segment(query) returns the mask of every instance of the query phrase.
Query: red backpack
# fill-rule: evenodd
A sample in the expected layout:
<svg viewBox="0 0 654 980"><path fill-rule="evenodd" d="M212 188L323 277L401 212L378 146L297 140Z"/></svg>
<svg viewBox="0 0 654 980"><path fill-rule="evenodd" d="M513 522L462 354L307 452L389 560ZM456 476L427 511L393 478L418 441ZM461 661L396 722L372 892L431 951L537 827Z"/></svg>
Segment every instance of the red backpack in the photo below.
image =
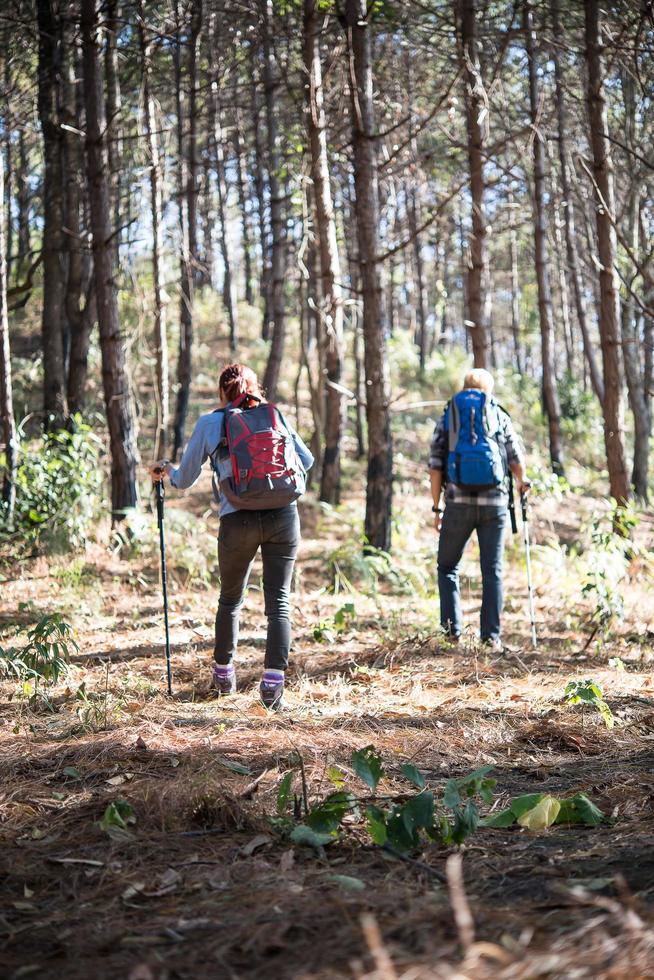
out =
<svg viewBox="0 0 654 980"><path fill-rule="evenodd" d="M238 509L273 509L285 506L300 497L306 490L306 474L298 457L292 435L287 428L277 407L271 403L260 403L250 408L241 408L243 401L256 397L251 395L242 395L225 408L224 437L210 459L220 491L230 503Z"/></svg>

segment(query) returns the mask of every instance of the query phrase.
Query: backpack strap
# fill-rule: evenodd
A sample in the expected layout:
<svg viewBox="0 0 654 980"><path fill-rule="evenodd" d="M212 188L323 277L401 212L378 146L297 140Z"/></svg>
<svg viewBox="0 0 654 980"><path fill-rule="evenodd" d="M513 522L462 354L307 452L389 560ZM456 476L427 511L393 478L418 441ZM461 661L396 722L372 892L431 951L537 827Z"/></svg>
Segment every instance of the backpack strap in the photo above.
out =
<svg viewBox="0 0 654 980"><path fill-rule="evenodd" d="M454 452L459 437L460 427L460 413L456 402L456 398L452 398L448 404L446 409L449 417L448 422L448 447L450 452Z"/></svg>

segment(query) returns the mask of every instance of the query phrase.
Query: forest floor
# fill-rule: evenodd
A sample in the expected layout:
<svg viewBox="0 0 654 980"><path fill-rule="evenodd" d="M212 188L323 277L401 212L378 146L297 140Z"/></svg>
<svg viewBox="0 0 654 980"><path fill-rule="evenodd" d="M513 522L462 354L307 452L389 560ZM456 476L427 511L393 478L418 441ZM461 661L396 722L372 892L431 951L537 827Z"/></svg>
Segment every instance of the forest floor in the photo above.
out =
<svg viewBox="0 0 654 980"><path fill-rule="evenodd" d="M70 678L53 691L53 711L36 711L6 683L0 704L2 884L0 955L3 977L125 977L142 980L182 977L536 977L654 977L654 725L651 579L637 560L629 570L627 617L609 643L582 650L587 635L565 615L560 570L549 567L544 546L558 518L557 533L574 535L587 499L536 502L533 521L539 647L530 649L524 569L517 546L508 548L506 638L513 652L489 657L473 639L479 599L474 552L466 558L463 593L470 634L460 650L448 650L436 631L437 597L409 596L381 583L377 595L329 593L325 557L349 531L335 513L324 515L311 499L303 507L304 543L294 598L295 640L285 713L270 714L256 702L264 629L257 572L244 609L236 696L217 700L208 692L215 587L189 584L171 554L174 699L164 696L163 640L156 552L128 560L96 543L81 561L33 559L14 567L1 586L1 632L58 608L74 623L79 648ZM387 763L379 794L407 793L398 767L410 759L434 789L487 763L495 768L497 807L523 792L586 793L611 820L597 827L557 826L544 831L479 829L462 847L464 883L475 935L461 921L461 901L447 848L432 843L406 862L372 845L361 824L346 824L340 839L321 851L292 844L272 824L280 780L302 758L310 801L328 794L327 767L337 765L362 797L371 792L352 773L351 752L372 743ZM598 714L561 703L566 681L589 676L600 683L616 723L608 730ZM128 800L137 821L125 831L105 831L98 825L110 801ZM325 623L348 601L355 605L344 630L325 643ZM207 482L199 483L181 505L200 514L206 506ZM425 503L424 547L434 548ZM624 662L620 671L608 664L617 656ZM75 693L84 682L87 701Z"/></svg>
<svg viewBox="0 0 654 980"><path fill-rule="evenodd" d="M257 978L409 978L654 977L654 619L651 515L642 515L633 556L612 556L610 538L588 532L593 520L608 521L608 503L587 492L535 494L532 520L538 649L531 648L524 557L520 537L507 541L504 636L511 652L490 656L475 640L481 592L475 546L470 544L462 569L462 597L468 630L459 649L450 649L439 634L433 533L424 462L432 424L424 415L416 436L397 432L394 560L361 562L361 494L351 493L340 509L323 508L310 493L301 505L303 541L293 596L294 640L284 713L268 713L256 700L265 639L259 567L255 567L243 612L236 695L218 700L209 690L213 620L217 599L215 533L208 474L186 495L169 494L167 508L174 697L167 698L156 520L151 509L134 522L128 545L99 523L83 555L6 560L0 567L0 645L15 642L16 627L30 628L41 615L59 612L72 625L77 643L69 676L48 692L49 706L8 680L0 685L0 976L4 978ZM480 808L496 812L521 793L586 794L607 816L599 826L558 825L545 830L479 828L461 847L461 879L454 848L431 842L404 859L373 844L363 821L347 816L337 840L320 849L293 843L277 811L280 783L291 770L301 807L302 770L310 807L330 793L331 766L364 803L406 799L409 786L400 769L408 761L418 768L439 800L448 779L491 765L495 799ZM601 573L615 562L622 568L623 617L591 636L592 616L606 606ZM601 687L616 724L609 730L597 711L567 705L562 698L567 682L590 678ZM384 757L385 771L375 796L353 770L352 751L370 745ZM130 804L132 817L125 830L103 819L119 800ZM210 378L193 410L213 408ZM362 475L347 458L347 487L361 486Z"/></svg>

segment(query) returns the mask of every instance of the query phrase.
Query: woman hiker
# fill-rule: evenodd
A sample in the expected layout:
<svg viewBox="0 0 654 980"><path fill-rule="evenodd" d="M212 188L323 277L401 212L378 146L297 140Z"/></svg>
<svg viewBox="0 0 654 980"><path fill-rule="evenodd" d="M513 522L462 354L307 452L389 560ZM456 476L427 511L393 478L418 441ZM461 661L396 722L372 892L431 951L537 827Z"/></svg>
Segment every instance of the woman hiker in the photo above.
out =
<svg viewBox="0 0 654 980"><path fill-rule="evenodd" d="M255 554L261 548L267 634L264 670L259 690L262 703L272 711L281 708L290 643L290 586L300 538L297 498L304 491L305 475L315 461L310 451L275 406L267 402L254 370L242 364L229 364L219 377L219 410L199 417L178 467L163 459L148 468L153 482L168 477L173 488L187 489L196 482L208 457L214 470L214 491L218 499L220 519L218 553L221 588L215 626L215 642L212 686L221 696L236 692L234 660L238 639L240 610Z"/></svg>

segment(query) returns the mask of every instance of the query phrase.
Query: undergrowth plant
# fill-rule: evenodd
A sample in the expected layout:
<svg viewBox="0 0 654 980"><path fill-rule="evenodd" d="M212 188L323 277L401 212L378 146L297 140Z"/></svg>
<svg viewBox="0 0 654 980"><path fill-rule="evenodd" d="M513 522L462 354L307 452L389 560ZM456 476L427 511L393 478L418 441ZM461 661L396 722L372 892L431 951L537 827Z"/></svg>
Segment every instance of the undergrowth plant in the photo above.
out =
<svg viewBox="0 0 654 980"><path fill-rule="evenodd" d="M596 637L603 640L615 625L623 621L625 612L622 584L626 576L629 563L637 549L630 537L639 520L632 509L618 506L614 500L609 512L593 513L588 529L591 547L586 554L586 571L580 592L591 604L591 611L585 622L591 629L586 646Z"/></svg>
<svg viewBox="0 0 654 980"><path fill-rule="evenodd" d="M565 689L563 699L565 704L572 706L582 705L582 725L584 717L584 707L589 706L598 711L608 729L612 729L614 725L614 718L610 708L604 699L602 691L598 684L592 679L569 681Z"/></svg>
<svg viewBox="0 0 654 980"><path fill-rule="evenodd" d="M58 612L42 617L36 625L30 629L23 627L17 629L16 636L26 636L26 643L20 647L0 647L0 677L12 678L25 684L26 693L37 693L39 685L42 681L45 685L55 684L62 678L67 677L70 667L71 650L78 650L71 626Z"/></svg>
<svg viewBox="0 0 654 980"><path fill-rule="evenodd" d="M490 777L493 766L484 766L466 776L449 779L440 798L427 787L425 776L411 762L400 765L401 773L413 791L381 798L377 794L378 785L385 775L385 762L372 745L352 752L351 764L354 771L371 793L364 797L346 786L346 773L337 766L328 768L327 775L334 789L324 798L310 806L303 763L286 773L280 783L277 795L277 815L270 820L274 827L295 843L319 848L335 841L347 826L363 827L373 843L403 856L429 843L437 843L446 847L463 844L481 825L489 827L507 827L516 821L532 830L557 822L597 824L604 816L582 793L563 801L557 799L543 817L545 794L534 794L514 800L508 809L491 818L481 819L479 803L492 804L496 780ZM300 780L299 792L293 792L299 774Z"/></svg>
<svg viewBox="0 0 654 980"><path fill-rule="evenodd" d="M31 443L20 442L16 482L16 496L14 512L11 521L4 504L0 501L0 541L11 541L12 546L39 552L62 553L83 547L96 514L102 477L99 467L100 440L80 416L74 416L71 430L57 430L46 433L38 440ZM0 456L0 469L4 464L4 459Z"/></svg>

